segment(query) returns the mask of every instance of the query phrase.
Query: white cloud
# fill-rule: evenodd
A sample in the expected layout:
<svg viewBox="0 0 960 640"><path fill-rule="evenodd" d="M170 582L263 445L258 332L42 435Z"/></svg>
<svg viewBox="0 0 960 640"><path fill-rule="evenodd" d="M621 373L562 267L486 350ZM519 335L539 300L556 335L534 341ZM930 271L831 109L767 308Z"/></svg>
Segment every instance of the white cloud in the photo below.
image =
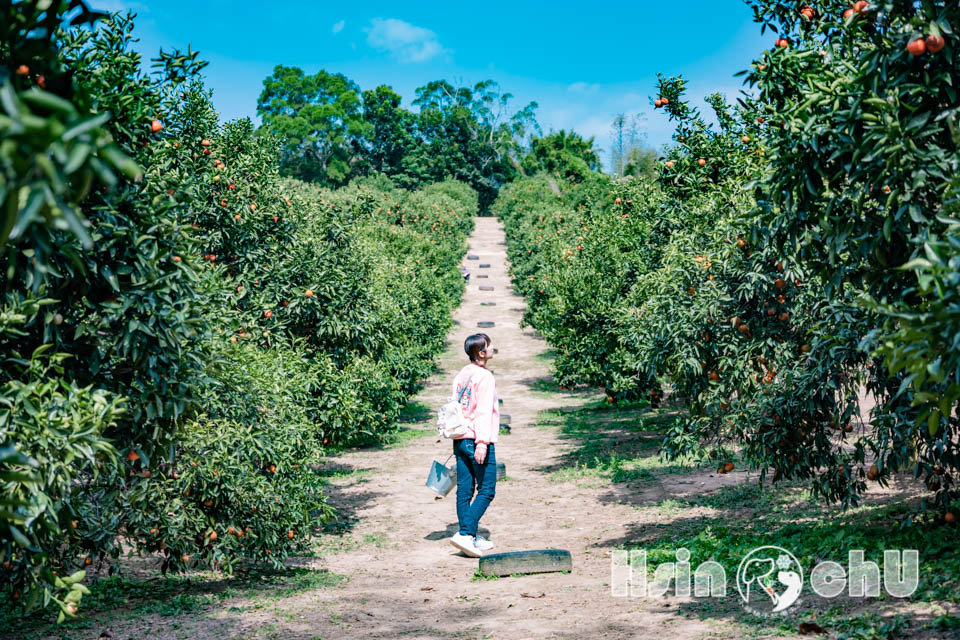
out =
<svg viewBox="0 0 960 640"><path fill-rule="evenodd" d="M345 20L341 20L334 24L332 28L332 34L336 34L340 33L343 29L345 25Z"/></svg>
<svg viewBox="0 0 960 640"><path fill-rule="evenodd" d="M570 84L567 88L568 92L583 94L591 94L596 92L600 87L599 83L590 84L581 81Z"/></svg>
<svg viewBox="0 0 960 640"><path fill-rule="evenodd" d="M367 43L374 48L385 51L402 63L411 63L422 62L452 53L440 44L435 33L428 29L416 26L401 20L374 18L371 22L371 27L366 30L368 34Z"/></svg>

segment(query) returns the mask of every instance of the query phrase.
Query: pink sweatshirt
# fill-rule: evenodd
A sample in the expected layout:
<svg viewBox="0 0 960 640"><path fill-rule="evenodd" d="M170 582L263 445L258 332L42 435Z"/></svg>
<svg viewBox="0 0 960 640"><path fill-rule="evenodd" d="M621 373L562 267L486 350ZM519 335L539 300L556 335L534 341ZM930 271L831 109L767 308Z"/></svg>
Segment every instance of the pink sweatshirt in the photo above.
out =
<svg viewBox="0 0 960 640"><path fill-rule="evenodd" d="M461 369L454 379L452 386L452 392L456 398L465 385L470 381L470 388L463 396L461 400L464 415L467 419L469 430L463 438L473 438L476 442L495 443L498 436L500 419L498 398L493 373L486 368L470 363Z"/></svg>

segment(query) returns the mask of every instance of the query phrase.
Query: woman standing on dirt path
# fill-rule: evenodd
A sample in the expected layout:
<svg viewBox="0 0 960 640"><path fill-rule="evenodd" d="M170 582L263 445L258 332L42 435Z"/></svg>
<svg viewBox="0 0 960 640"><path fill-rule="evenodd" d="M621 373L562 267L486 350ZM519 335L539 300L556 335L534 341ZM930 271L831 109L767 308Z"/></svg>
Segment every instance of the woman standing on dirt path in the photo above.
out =
<svg viewBox="0 0 960 640"><path fill-rule="evenodd" d="M491 339L484 333L468 336L463 347L471 362L462 368L453 381L453 395L458 398L462 389L467 388L461 399L463 414L467 419L468 430L464 437L453 439L453 451L457 461L457 511L459 530L449 541L470 557L481 557L483 552L493 548L494 544L477 534L479 521L495 495L497 476L495 448L499 430L499 413L498 400L493 373L485 366L493 355ZM478 489L474 499L474 485Z"/></svg>

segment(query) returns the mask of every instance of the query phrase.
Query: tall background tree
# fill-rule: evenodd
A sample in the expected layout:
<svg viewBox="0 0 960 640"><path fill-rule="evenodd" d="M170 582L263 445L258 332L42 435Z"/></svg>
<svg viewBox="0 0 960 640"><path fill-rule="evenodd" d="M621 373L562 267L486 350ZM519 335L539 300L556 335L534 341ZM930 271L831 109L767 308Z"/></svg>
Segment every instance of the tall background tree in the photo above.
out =
<svg viewBox="0 0 960 640"><path fill-rule="evenodd" d="M535 117L536 103L532 101L519 110L511 109L512 96L491 79L468 86L456 87L445 80L432 81L417 89L412 104L418 111L403 108L402 97L386 84L364 92L347 77L322 70L310 76L298 68L278 65L266 79L257 107L263 121L262 129L283 139L282 167L285 174L329 186L340 186L356 176L377 172L391 177L398 186L414 188L449 178L465 181L479 191L481 211L494 200L499 188L521 172L519 159L524 152L527 135L540 132Z"/></svg>
<svg viewBox="0 0 960 640"><path fill-rule="evenodd" d="M542 171L573 182L581 182L591 173L601 169L599 151L594 146L594 138L585 139L574 131L560 130L541 137L534 137L531 141L531 150L523 158L521 165L525 174L533 174Z"/></svg>
<svg viewBox="0 0 960 640"><path fill-rule="evenodd" d="M656 172L657 152L645 145L645 135L643 131L643 117L639 114L628 114L620 113L615 116L611 124L611 148L610 153L611 165L610 169L614 176L621 177L630 175L638 177L643 176L650 179L654 179Z"/></svg>
<svg viewBox="0 0 960 640"><path fill-rule="evenodd" d="M363 172L368 160L363 151L363 140L372 133L373 127L364 116L359 86L341 74L332 74L323 70L308 76L300 68L277 65L272 74L264 80L264 87L257 104L257 112L261 116L265 130L280 137L283 141L281 167L286 174L327 185L340 186Z"/></svg>

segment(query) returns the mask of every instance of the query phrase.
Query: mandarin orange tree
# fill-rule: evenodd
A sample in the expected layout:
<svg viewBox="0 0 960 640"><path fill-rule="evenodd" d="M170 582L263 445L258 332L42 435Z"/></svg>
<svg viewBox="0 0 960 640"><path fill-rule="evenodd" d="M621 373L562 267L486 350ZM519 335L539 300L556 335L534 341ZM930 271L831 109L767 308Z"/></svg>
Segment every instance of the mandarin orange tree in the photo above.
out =
<svg viewBox="0 0 960 640"><path fill-rule="evenodd" d="M871 476L883 481L887 470L908 469L935 489L934 502L941 511L955 498L958 459L956 441L960 372L955 350L960 336L950 311L957 261L952 182L958 170L956 87L960 57L953 29L960 19L960 7L951 2L882 2L859 3L855 10L840 2L810 3L812 17L775 2L751 2L758 22L788 38L792 46L765 54L748 75L772 121L781 123L770 138L772 153L768 171L757 187L762 237L796 259L796 265L820 280L831 302L831 323L844 331L823 331L813 350L818 361L831 361L857 379L877 400L867 435L854 445L857 451L867 448L878 460ZM852 405L854 388L847 387L845 396Z"/></svg>
<svg viewBox="0 0 960 640"><path fill-rule="evenodd" d="M760 91L733 109L710 97L719 128L708 127L684 98L682 80L660 78L655 104L676 121L675 143L666 153L656 185L591 180L587 186L557 183L556 176L518 183L503 193L496 209L506 220L516 281L531 302L527 318L559 348L558 375L566 382L602 384L613 397L660 396L658 384L667 383L687 401L689 411L663 442L668 454L734 447L752 464L777 478L807 478L816 495L854 505L869 480L885 482L888 470L908 468L925 479L941 512L951 503L956 462L955 437L957 325L950 312L956 271L955 191L949 183L955 173L955 61L951 28L957 9L942 3L864 3L856 13L838 2L796 6L756 1L757 20L782 33L777 43L754 64L748 78ZM877 400L874 410L861 413L864 392ZM908 47L929 37L933 48Z"/></svg>

